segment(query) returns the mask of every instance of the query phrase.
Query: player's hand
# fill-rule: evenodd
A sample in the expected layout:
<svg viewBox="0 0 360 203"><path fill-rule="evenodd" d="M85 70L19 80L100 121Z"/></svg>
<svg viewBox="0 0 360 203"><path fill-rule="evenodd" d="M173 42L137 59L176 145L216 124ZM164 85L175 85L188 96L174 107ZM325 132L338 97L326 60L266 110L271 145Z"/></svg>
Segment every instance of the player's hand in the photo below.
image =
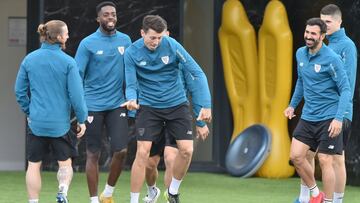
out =
<svg viewBox="0 0 360 203"><path fill-rule="evenodd" d="M197 121L204 121L210 123L212 119L212 113L210 108L201 108L200 113L199 111L199 116L197 117Z"/></svg>
<svg viewBox="0 0 360 203"><path fill-rule="evenodd" d="M136 100L130 100L120 105L120 107L125 107L129 110L135 110L139 109L139 105L137 104Z"/></svg>
<svg viewBox="0 0 360 203"><path fill-rule="evenodd" d="M328 127L329 137L333 138L337 136L341 133L342 127L342 122L335 119L330 123L329 129Z"/></svg>
<svg viewBox="0 0 360 203"><path fill-rule="evenodd" d="M77 129L77 138L81 138L84 134L86 130L86 125L84 124L79 124L78 122Z"/></svg>
<svg viewBox="0 0 360 203"><path fill-rule="evenodd" d="M196 131L197 135L196 137L197 139L201 138L199 139L204 140L208 137L209 133L209 130L207 125L206 125L202 127L198 126L196 126Z"/></svg>
<svg viewBox="0 0 360 203"><path fill-rule="evenodd" d="M292 107L287 107L284 111L284 113L285 117L286 117L291 120L292 118L296 116L294 113L294 108Z"/></svg>

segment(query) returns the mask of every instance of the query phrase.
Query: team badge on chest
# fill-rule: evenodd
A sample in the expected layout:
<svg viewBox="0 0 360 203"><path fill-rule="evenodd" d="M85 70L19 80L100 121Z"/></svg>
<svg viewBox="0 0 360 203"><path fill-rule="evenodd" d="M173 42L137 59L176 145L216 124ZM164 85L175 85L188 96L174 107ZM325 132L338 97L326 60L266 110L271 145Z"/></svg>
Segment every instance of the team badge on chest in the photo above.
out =
<svg viewBox="0 0 360 203"><path fill-rule="evenodd" d="M318 72L316 73L320 72L321 68L321 65L317 64L315 64L314 67L315 72Z"/></svg>
<svg viewBox="0 0 360 203"><path fill-rule="evenodd" d="M121 55L123 55L125 50L124 46L120 46L119 48L118 46L118 50Z"/></svg>
<svg viewBox="0 0 360 203"><path fill-rule="evenodd" d="M161 58L161 59L164 64L168 64L169 62L169 56L164 56L162 57Z"/></svg>

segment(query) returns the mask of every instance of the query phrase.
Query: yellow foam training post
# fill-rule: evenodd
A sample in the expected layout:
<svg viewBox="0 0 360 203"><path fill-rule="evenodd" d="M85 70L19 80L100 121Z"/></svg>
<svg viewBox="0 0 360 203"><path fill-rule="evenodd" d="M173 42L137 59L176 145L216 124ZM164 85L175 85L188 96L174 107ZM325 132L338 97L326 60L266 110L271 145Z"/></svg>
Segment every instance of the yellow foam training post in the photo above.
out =
<svg viewBox="0 0 360 203"><path fill-rule="evenodd" d="M292 81L292 59L293 51L292 34L289 25L287 15L285 8L281 2L277 0L271 0L268 4L265 11L263 23L259 31L258 43L259 51L259 81L261 117L261 122L265 124L270 130L272 134L272 144L269 156L257 173L257 176L271 178L284 178L292 176L295 171L293 167L289 165L290 140L288 132L288 126L286 117L283 114L284 109L287 107L290 97Z"/></svg>
<svg viewBox="0 0 360 203"><path fill-rule="evenodd" d="M257 60L257 56L256 35L252 25L249 22L245 11L240 1L236 0L227 0L223 6L221 26L219 30L219 38L226 86L233 115L234 127L232 136L232 140L247 127L251 125L259 122L260 114L258 107L258 81L257 77L258 73Z"/></svg>

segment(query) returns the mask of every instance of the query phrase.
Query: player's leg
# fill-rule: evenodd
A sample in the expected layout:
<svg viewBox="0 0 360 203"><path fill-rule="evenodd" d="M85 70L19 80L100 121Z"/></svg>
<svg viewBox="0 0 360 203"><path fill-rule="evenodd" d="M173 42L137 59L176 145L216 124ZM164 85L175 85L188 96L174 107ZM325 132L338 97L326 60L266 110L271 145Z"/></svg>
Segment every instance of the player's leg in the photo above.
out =
<svg viewBox="0 0 360 203"><path fill-rule="evenodd" d="M310 190L309 188L303 180L301 178L300 191L299 196L295 203L308 203L310 199ZM310 163L313 170L313 174L315 171L315 159L314 161L315 156L315 152L309 150L306 156L306 160Z"/></svg>
<svg viewBox="0 0 360 203"><path fill-rule="evenodd" d="M39 194L41 190L41 167L43 156L48 153L48 147L49 143L47 142L47 138L37 136L32 133L30 129L28 129L28 134L26 142L27 146L27 156L28 164L26 172L26 184L28 195L29 203L38 203L39 199Z"/></svg>
<svg viewBox="0 0 360 203"><path fill-rule="evenodd" d="M344 194L346 183L346 178L345 155L345 149L351 134L351 121L347 119L344 119L343 122L343 149L343 154L341 155L334 155L333 168L334 166L335 175L336 179L334 196L333 197L333 202L336 203L341 203L343 202Z"/></svg>
<svg viewBox="0 0 360 203"><path fill-rule="evenodd" d="M193 142L192 121L192 117L189 108L187 104L183 104L178 106L169 114L166 126L167 133L169 133L169 136L175 137L177 145L179 151L176 156L174 161L172 175L173 176L168 190L169 194L169 202L179 202L179 188L182 181L187 172L189 166L191 162L193 151Z"/></svg>
<svg viewBox="0 0 360 203"><path fill-rule="evenodd" d="M298 174L309 189L312 195L316 197L320 194L322 195L317 187L316 182L314 176L313 168L307 159L307 154L309 150L316 151L318 146L316 134L317 130L315 124L301 119L298 123L293 133L293 136L291 144L290 154L290 158L295 167Z"/></svg>
<svg viewBox="0 0 360 203"><path fill-rule="evenodd" d="M131 203L138 203L141 189L145 179L145 172L149 157L152 144L156 137L159 137L163 128L163 120L160 114L157 109L145 106L142 106L137 113L136 124L137 147L136 156L132 166L131 173Z"/></svg>
<svg viewBox="0 0 360 203"><path fill-rule="evenodd" d="M333 162L335 154L341 155L343 150L343 139L341 132L337 137L333 138L329 137L329 131L328 133L329 126L333 119L327 121L323 121L321 126L319 126L319 130L321 134L320 141L318 149L318 156L322 174L323 189L325 194L324 202L332 202L333 198L333 194L335 189L335 181L336 181L334 168L333 167Z"/></svg>
<svg viewBox="0 0 360 203"><path fill-rule="evenodd" d="M55 157L58 162L58 166L59 166L57 174L58 186L57 203L68 203L67 196L68 192L73 176L72 159L78 155L77 148L76 149L77 140L76 136L70 129L64 136L57 138L51 138L51 146Z"/></svg>
<svg viewBox="0 0 360 203"><path fill-rule="evenodd" d="M86 140L86 165L85 170L86 174L89 193L91 203L99 203L98 192L99 170L98 162L100 157L102 141L102 136L104 124L104 112L89 112L88 118L86 122L87 129L84 136Z"/></svg>
<svg viewBox="0 0 360 203"><path fill-rule="evenodd" d="M113 152L111 161L109 174L108 177L107 182L103 191L100 197L100 203L110 203L114 202L113 198L112 198L116 183L121 173L126 159L126 155L127 151L126 150L129 138L128 131L128 123L127 110L124 108L117 108L117 109L106 111L105 117L104 119L108 137L110 141L111 151Z"/></svg>

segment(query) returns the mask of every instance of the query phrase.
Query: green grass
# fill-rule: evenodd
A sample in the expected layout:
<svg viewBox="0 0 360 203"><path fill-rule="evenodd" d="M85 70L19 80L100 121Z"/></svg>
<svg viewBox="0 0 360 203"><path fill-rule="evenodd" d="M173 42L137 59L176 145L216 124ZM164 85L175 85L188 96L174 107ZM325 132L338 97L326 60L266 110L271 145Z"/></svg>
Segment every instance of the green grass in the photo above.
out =
<svg viewBox="0 0 360 203"><path fill-rule="evenodd" d="M225 174L195 173L189 173L183 182L180 190L182 203L259 203L263 202L270 203L288 203L293 202L298 193L299 187L299 178L279 179L249 178L245 179L232 177ZM0 203L14 203L27 202L27 197L25 183L25 172L0 172ZM88 203L89 201L85 173L75 173L69 193L69 201L72 203ZM49 203L54 202L57 189L56 173L52 172L44 172L42 176L43 183L40 198L40 203ZM129 171L125 171L120 178L115 191L115 199L116 203L126 203L130 202L130 175ZM360 187L347 186L344 201L346 203L354 203L359 202ZM99 191L103 190L104 185L106 178L106 173L101 173L99 187ZM162 184L163 180L161 171L158 184L163 192L163 188ZM145 191L145 186L140 197L144 197ZM162 197L158 203L165 202Z"/></svg>

